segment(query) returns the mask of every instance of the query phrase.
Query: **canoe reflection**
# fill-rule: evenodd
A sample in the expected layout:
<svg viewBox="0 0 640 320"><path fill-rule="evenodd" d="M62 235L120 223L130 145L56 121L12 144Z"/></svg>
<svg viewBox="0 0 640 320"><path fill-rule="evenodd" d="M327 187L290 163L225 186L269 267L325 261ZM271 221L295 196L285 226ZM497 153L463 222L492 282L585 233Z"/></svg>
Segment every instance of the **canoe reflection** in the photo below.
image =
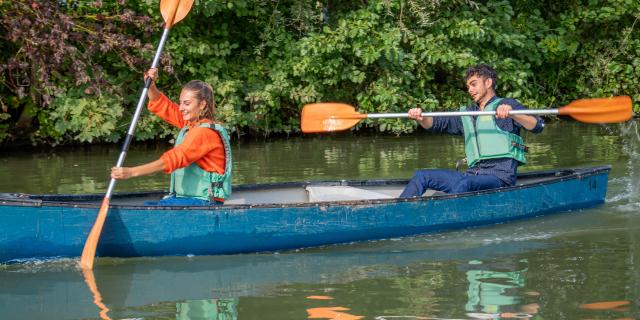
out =
<svg viewBox="0 0 640 320"><path fill-rule="evenodd" d="M197 257L174 257L130 259L102 259L94 270L96 292L100 293L99 300L77 268L77 260L63 260L38 264L13 265L0 272L0 319L12 319L17 314L24 315L23 319L50 319L50 313L61 319L98 318L99 311L112 319L135 318L149 314L175 317L177 302L183 302L189 299L218 299L267 296L281 284L292 283L318 284L351 282L364 279L392 277L408 266L418 265L424 261L439 263L453 259L460 261L472 259L487 261L493 260L496 252L507 255L546 248L545 241L525 241L493 243L484 245L466 245L461 248L434 244L430 238L417 238L410 241L389 241L330 248L322 250L272 254L257 254ZM314 307L339 306L354 308L353 301L324 304L317 297L314 303L300 310L302 317L306 318L306 309ZM463 274L467 270L480 268L464 264L465 270L460 270ZM96 305L97 300L110 310L102 309ZM29 303L33 301L39 301L38 306ZM479 238L487 238L481 232Z"/></svg>
<svg viewBox="0 0 640 320"><path fill-rule="evenodd" d="M191 300L176 303L176 320L193 320L197 319L218 320L238 320L237 311L238 298L223 298L219 299ZM82 273L86 284L93 297L93 301L99 310L99 317L104 320L112 320L107 313L111 310L104 304L102 296L96 282L92 269L82 269Z"/></svg>

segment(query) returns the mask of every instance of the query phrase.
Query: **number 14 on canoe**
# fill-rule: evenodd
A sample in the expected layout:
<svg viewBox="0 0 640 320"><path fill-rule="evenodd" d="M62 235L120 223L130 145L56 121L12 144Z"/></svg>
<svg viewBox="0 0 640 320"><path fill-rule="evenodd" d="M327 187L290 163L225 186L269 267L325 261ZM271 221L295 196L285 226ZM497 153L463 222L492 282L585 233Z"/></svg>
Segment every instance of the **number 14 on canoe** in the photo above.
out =
<svg viewBox="0 0 640 320"><path fill-rule="evenodd" d="M615 123L627 121L633 117L632 106L632 99L628 96L617 96L609 98L595 98L575 100L565 106L555 109L525 110L512 110L509 114L520 114L541 115L545 114L560 115L568 115L578 121L588 123ZM354 126L363 119L384 118L407 118L409 113L389 113L367 114L357 112L353 106L342 103L313 103L304 106L301 115L301 130L305 133L329 132L346 130ZM455 112L428 112L422 113L422 117L453 116L468 116L495 115L495 111L459 111Z"/></svg>

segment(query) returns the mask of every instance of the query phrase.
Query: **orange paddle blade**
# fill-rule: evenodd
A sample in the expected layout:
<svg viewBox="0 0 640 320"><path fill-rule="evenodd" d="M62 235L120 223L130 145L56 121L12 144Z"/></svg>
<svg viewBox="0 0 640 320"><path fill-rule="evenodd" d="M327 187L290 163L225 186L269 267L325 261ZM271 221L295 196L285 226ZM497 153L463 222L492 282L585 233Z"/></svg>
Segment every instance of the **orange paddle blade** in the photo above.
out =
<svg viewBox="0 0 640 320"><path fill-rule="evenodd" d="M558 109L558 114L563 115L568 115L579 121L587 123L614 123L627 121L633 117L632 106L632 99L628 96L616 96L618 97L604 98L582 99L576 100L564 107Z"/></svg>
<svg viewBox="0 0 640 320"><path fill-rule="evenodd" d="M313 104L308 104L304 106L301 115L301 128L302 132L307 133L328 132L345 130L350 128L357 124L360 120L367 118L367 115L358 113L352 106L342 103L315 103Z"/></svg>
<svg viewBox="0 0 640 320"><path fill-rule="evenodd" d="M94 264L95 254L102 229L107 216L107 214L109 207L110 199L106 197L103 200L101 207L95 222L85 243L80 262L80 267L83 269L92 269Z"/></svg>
<svg viewBox="0 0 640 320"><path fill-rule="evenodd" d="M176 23L182 20L190 11L194 1L192 0L161 0L160 7L161 13L163 18L165 22L165 28L170 28Z"/></svg>

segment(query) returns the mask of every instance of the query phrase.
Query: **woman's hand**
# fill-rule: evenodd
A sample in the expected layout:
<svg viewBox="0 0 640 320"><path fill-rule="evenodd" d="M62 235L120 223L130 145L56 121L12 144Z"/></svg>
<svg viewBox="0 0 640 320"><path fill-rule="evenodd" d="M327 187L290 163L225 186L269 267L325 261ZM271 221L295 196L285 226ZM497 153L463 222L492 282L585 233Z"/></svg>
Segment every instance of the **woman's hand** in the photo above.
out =
<svg viewBox="0 0 640 320"><path fill-rule="evenodd" d="M158 69L156 68L149 68L144 74L144 79L146 82L147 78L151 78L151 82L155 82L156 79L158 74Z"/></svg>
<svg viewBox="0 0 640 320"><path fill-rule="evenodd" d="M144 176L150 174L164 170L164 161L161 159L157 159L157 160L141 165L133 167L111 167L111 177L114 179L128 179L134 177Z"/></svg>
<svg viewBox="0 0 640 320"><path fill-rule="evenodd" d="M153 101L158 99L161 97L161 93L157 88L155 84L158 74L158 69L156 68L149 68L144 74L145 84L148 78L152 79L150 85L148 89L147 95L150 101Z"/></svg>
<svg viewBox="0 0 640 320"><path fill-rule="evenodd" d="M133 172L132 168L126 167L112 167L111 170L111 178L116 179L128 179L132 177L133 177Z"/></svg>

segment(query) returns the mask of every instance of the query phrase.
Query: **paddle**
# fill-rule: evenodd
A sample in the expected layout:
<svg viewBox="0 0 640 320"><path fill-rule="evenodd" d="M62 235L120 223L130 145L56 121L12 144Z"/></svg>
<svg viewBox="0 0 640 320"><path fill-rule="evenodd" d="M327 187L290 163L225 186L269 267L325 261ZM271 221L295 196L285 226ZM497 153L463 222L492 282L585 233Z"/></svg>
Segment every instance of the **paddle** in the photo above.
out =
<svg viewBox="0 0 640 320"><path fill-rule="evenodd" d="M192 6L194 0L161 0L160 5L160 10L165 23L164 30L152 63L151 68L156 68L159 62L161 53L164 45L168 37L169 31L172 26L182 20L189 12ZM95 253L102 229L108 212L110 200L115 184L116 180L112 178L109 185L97 217L88 237L85 244L80 261L80 267L84 269L92 269L95 257ZM126 154L133 137L134 131L148 92L152 79L147 77L140 97L124 143L119 157L116 166L120 167L123 165Z"/></svg>
<svg viewBox="0 0 640 320"><path fill-rule="evenodd" d="M631 98L627 96L617 96L619 97L584 99L576 100L565 106L557 109L527 110L513 110L509 114L525 114L534 115L547 114L568 115L579 121L587 123L611 123L628 121L633 115ZM304 105L301 115L301 128L304 133L331 132L349 129L363 119L370 118L408 118L408 113L395 113L365 114L355 111L354 107L343 103L315 103ZM458 112L428 112L422 113L423 117L483 115L495 115L495 111L460 111Z"/></svg>

